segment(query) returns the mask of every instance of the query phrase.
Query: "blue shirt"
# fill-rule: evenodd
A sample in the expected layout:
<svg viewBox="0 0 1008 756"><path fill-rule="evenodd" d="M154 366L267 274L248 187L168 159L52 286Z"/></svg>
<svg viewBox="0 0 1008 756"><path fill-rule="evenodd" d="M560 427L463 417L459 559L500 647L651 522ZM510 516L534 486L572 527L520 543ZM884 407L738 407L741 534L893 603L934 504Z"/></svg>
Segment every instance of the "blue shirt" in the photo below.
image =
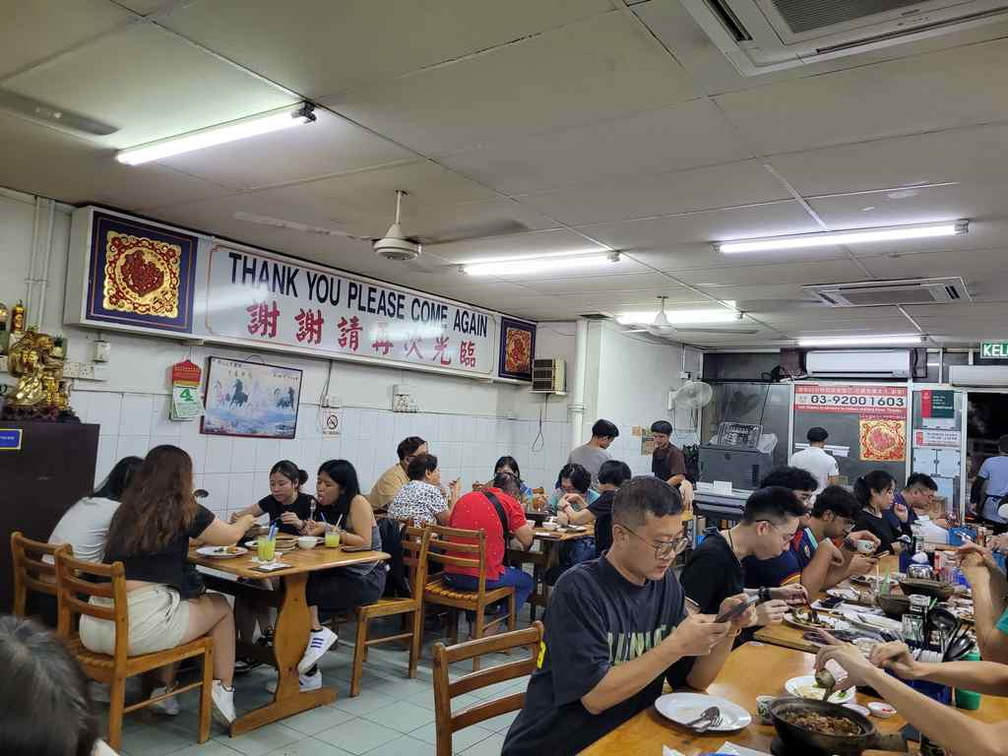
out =
<svg viewBox="0 0 1008 756"><path fill-rule="evenodd" d="M996 624L996 628L1003 634L1008 635L1008 608L1003 613L999 619Z"/></svg>
<svg viewBox="0 0 1008 756"><path fill-rule="evenodd" d="M558 513L558 506L560 501L566 492L561 489L557 489L551 497L548 503L549 512L554 515ZM591 505L599 498L600 494L593 489L589 489L583 497L587 505Z"/></svg>
<svg viewBox="0 0 1008 756"><path fill-rule="evenodd" d="M795 582L800 580L802 570L810 563L818 545L818 541L808 527L797 533L788 550L776 557L765 560L758 560L754 557L748 557L742 562L745 575L746 588L775 587Z"/></svg>
<svg viewBox="0 0 1008 756"><path fill-rule="evenodd" d="M896 529L908 535L912 532L910 527L919 517L912 507L906 503L906 502L901 492L894 495L894 506L883 512L883 518L891 524ZM908 518L906 523L901 522L895 511L895 504L901 504L907 508L908 514Z"/></svg>
<svg viewBox="0 0 1008 756"><path fill-rule="evenodd" d="M997 511L1001 504L1001 497L1008 493L1008 456L995 456L985 460L978 474L979 478L987 480L986 499L982 504L983 508L982 513L983 517L993 522L1004 523L1008 521L1000 516Z"/></svg>

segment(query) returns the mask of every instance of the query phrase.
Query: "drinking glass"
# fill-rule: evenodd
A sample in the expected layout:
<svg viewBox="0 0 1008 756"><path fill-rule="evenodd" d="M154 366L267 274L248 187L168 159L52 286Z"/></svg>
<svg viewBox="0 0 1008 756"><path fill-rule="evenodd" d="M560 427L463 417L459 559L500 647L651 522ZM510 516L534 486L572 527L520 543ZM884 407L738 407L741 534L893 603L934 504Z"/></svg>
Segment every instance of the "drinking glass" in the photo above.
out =
<svg viewBox="0 0 1008 756"><path fill-rule="evenodd" d="M337 548L340 544L340 531L333 526L328 526L325 532L325 546L331 548Z"/></svg>
<svg viewBox="0 0 1008 756"><path fill-rule="evenodd" d="M275 554L276 541L265 535L262 535L257 538L257 555L260 561L266 562L270 562L274 560Z"/></svg>

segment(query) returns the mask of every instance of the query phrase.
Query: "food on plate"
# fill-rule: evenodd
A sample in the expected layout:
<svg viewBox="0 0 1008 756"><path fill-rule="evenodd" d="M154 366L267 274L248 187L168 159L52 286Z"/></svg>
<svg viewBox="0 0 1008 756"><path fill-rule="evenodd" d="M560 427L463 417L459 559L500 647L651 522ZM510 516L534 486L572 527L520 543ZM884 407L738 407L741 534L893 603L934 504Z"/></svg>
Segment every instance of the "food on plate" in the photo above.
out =
<svg viewBox="0 0 1008 756"><path fill-rule="evenodd" d="M242 553L246 550L234 545L229 546L223 546L213 547L212 554L223 555L237 555Z"/></svg>
<svg viewBox="0 0 1008 756"><path fill-rule="evenodd" d="M867 704L872 715L882 719L890 718L896 714L896 709L888 703L882 702L871 702Z"/></svg>
<svg viewBox="0 0 1008 756"><path fill-rule="evenodd" d="M794 608L789 615L785 615L785 619L789 618L792 623L803 627L832 629L835 625L833 618L819 615L816 610L808 606Z"/></svg>
<svg viewBox="0 0 1008 756"><path fill-rule="evenodd" d="M826 714L814 711L803 711L789 710L781 713L779 717L788 724L820 734L847 736L858 736L862 734L861 728L853 721L841 716Z"/></svg>

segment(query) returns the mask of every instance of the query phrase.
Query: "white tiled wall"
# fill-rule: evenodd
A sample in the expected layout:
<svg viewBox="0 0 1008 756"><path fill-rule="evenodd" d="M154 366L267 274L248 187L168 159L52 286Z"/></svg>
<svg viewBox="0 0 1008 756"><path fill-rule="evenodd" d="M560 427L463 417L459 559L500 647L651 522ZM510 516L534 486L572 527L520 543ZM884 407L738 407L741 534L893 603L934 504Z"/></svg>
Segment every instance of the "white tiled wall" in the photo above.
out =
<svg viewBox="0 0 1008 756"><path fill-rule="evenodd" d="M498 456L509 454L518 459L524 480L531 486L550 486L570 450L570 431L568 422L548 421L542 424L542 439L532 448L540 429L537 421L433 413L397 414L384 410L346 407L342 411L342 434L336 438L322 437L318 424L318 407L302 403L295 440L253 439L200 435L198 422L178 422L167 419L168 397L163 395L78 391L73 394L73 406L82 421L101 425L95 482L101 481L117 460L126 455L144 456L153 445L174 444L186 450L193 459L196 487L210 491L208 506L220 515L245 507L268 493L268 470L278 459L290 459L309 472L312 491L314 472L323 460L343 457L354 463L365 493L377 477L396 460L395 447L402 438L415 434L424 438L438 457L444 480L461 477L464 491L475 481L486 481Z"/></svg>

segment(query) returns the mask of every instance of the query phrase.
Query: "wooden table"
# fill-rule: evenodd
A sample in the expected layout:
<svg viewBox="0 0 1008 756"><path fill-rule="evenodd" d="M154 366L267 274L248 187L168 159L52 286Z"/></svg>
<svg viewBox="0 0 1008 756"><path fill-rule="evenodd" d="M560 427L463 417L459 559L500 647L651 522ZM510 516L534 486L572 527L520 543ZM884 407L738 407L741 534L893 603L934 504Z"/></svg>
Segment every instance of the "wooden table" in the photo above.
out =
<svg viewBox="0 0 1008 756"><path fill-rule="evenodd" d="M273 701L238 718L231 724L230 735L235 736L298 713L334 702L337 692L330 687L301 693L297 666L306 648L311 626L306 597L308 573L366 562L389 560L390 555L377 551L352 552L320 546L310 550L296 549L277 558L291 567L269 573L253 569L254 550L243 556L231 559L204 557L191 550L188 561L196 565L244 578L258 581L267 578L279 578L282 586L279 597L279 609L273 637L272 658L267 660L277 668L278 683ZM204 575L207 587L237 596L247 595L261 601L268 592L249 584L211 575Z"/></svg>
<svg viewBox="0 0 1008 756"><path fill-rule="evenodd" d="M803 634L808 631L784 624L764 626L754 634L755 640L765 643L812 653L816 652L820 646L803 638ZM879 574L884 575L888 572L898 572L898 556L890 555L879 560ZM812 601L826 596L826 592L821 592L818 596L812 597ZM848 586L846 580L840 586Z"/></svg>
<svg viewBox="0 0 1008 756"><path fill-rule="evenodd" d="M579 532L563 532L549 531L540 526L533 529L535 541L542 544L541 551L535 552L522 549L508 549L507 560L510 564L519 565L530 562L533 566L534 589L528 600L530 611L530 623L536 620L536 607L542 607L544 612L548 603L550 590L544 579L546 571L559 564L560 551L558 544L568 541L594 537L594 523L586 525L587 530Z"/></svg>
<svg viewBox="0 0 1008 756"><path fill-rule="evenodd" d="M782 684L791 677L813 673L814 656L794 650L751 642L733 650L716 680L706 692L731 700L749 711L753 716L753 723L742 731L698 735L665 719L652 707L635 716L582 752L587 755L632 754L658 755L662 753L662 746L667 745L689 756L706 751L715 751L726 741L768 753L775 734L773 725L760 725L756 712L756 697L763 694L786 695ZM1008 699L984 696L979 710L963 713L985 722L998 722L1008 717ZM899 714L888 720L870 719L883 734L898 731L906 722ZM855 699L860 705L877 699L858 692ZM882 754L878 751L866 751L865 754ZM970 753L967 747L962 754Z"/></svg>

